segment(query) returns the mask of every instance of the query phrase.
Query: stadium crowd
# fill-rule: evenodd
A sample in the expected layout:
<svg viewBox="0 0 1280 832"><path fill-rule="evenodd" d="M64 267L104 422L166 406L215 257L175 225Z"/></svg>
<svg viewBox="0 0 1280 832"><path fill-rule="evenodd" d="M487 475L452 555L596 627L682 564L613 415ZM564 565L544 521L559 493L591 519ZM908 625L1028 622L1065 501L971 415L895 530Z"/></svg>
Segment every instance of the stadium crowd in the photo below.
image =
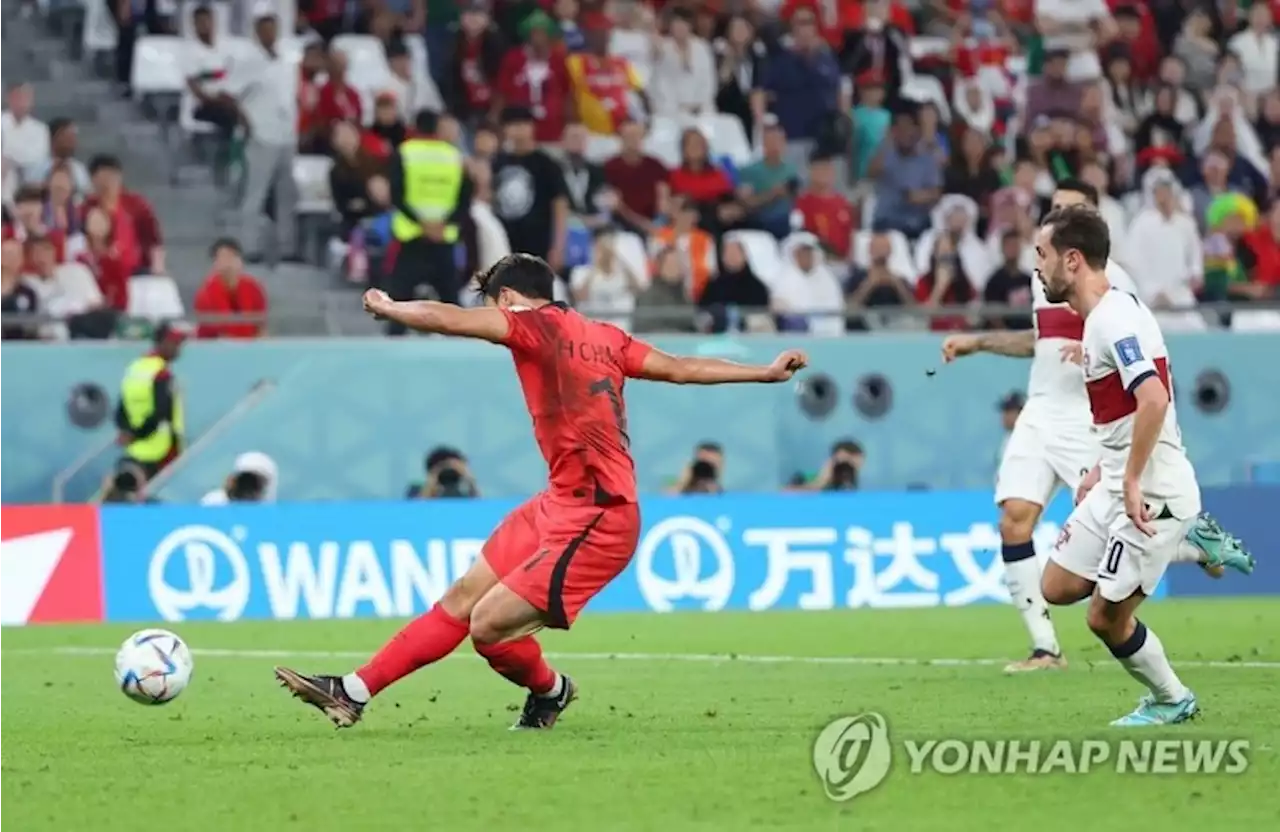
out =
<svg viewBox="0 0 1280 832"><path fill-rule="evenodd" d="M564 299L636 331L806 330L827 335L887 325L948 329L1029 327L1034 224L1056 182L1080 179L1098 189L1116 253L1149 303L1186 329L1219 324L1220 317L1196 311L1198 302L1274 302L1280 289L1280 48L1275 22L1280 1L1099 0L655 0L647 3L582 0L305 0L282 16L272 4L253 4L245 33L266 48L251 61L237 57L209 8L185 6L190 26L122 3L121 52L150 32L184 30L190 42L184 73L193 124L218 136L221 161L244 173L241 238L219 241L208 281L195 298L195 314L251 312L256 323L203 327L204 337L259 335L268 298L239 260L267 202L274 201L280 245L293 251L294 161L325 156L335 259L352 283L382 285L394 275L400 147L414 136L445 141L464 153L465 199L454 272L401 291L465 301L465 276L513 248L543 255L562 273ZM126 189L118 161L77 159L75 123L35 119L29 87L10 88L4 117L4 311L43 311L61 320L56 326L5 325L4 337L103 337L115 332L138 275L165 274L162 230L144 196ZM137 62L118 59L122 83Z"/></svg>

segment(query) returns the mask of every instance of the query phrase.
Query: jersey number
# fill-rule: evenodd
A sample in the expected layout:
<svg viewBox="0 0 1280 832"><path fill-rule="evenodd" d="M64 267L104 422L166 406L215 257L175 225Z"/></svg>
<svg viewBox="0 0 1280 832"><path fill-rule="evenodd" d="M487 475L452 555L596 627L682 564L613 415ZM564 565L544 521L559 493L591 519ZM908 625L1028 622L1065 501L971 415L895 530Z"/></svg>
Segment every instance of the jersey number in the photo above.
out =
<svg viewBox="0 0 1280 832"><path fill-rule="evenodd" d="M603 395L607 396L614 416L615 424L620 434L622 446L629 449L629 438L627 430L627 423L622 399L612 379L606 377L593 382L589 388L589 392L592 396Z"/></svg>
<svg viewBox="0 0 1280 832"><path fill-rule="evenodd" d="M1116 539L1111 542L1105 559L1103 565L1103 573L1109 576L1114 576L1118 571L1123 553L1124 543L1120 540Z"/></svg>

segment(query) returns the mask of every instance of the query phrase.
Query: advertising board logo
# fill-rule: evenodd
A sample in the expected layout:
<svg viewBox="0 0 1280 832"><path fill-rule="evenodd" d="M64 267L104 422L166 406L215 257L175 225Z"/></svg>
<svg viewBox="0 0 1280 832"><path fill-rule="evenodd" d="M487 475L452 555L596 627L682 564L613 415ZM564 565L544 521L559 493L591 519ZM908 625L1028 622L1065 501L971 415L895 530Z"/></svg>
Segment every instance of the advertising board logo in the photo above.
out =
<svg viewBox="0 0 1280 832"><path fill-rule="evenodd" d="M889 773L892 754L886 720L878 713L868 712L860 715L840 717L826 726L815 741L813 748L813 763L827 797L835 801L847 801L878 786Z"/></svg>
<svg viewBox="0 0 1280 832"><path fill-rule="evenodd" d="M636 556L636 572L639 589L648 606L657 612L668 612L676 609L675 602L686 600L700 602L700 609L713 611L725 608L734 587L734 558L729 546L720 530L708 522L694 517L678 516L658 522L642 539ZM707 572L708 559L713 570Z"/></svg>
<svg viewBox="0 0 1280 832"><path fill-rule="evenodd" d="M161 540L152 554L148 578L151 597L157 610L166 621L183 621L192 610L210 610L218 620L228 621L238 619L248 602L250 587L249 569L241 548L229 535L207 526L186 526L173 531Z"/></svg>

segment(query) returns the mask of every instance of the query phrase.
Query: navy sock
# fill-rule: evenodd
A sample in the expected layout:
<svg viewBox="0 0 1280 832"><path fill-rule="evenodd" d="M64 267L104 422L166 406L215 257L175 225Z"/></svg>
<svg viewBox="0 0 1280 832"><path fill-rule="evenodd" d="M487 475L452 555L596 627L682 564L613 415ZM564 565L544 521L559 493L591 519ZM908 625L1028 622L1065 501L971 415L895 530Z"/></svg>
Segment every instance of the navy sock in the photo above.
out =
<svg viewBox="0 0 1280 832"><path fill-rule="evenodd" d="M1029 540L1022 543L1003 543L1001 551L1002 560L1006 563L1012 563L1035 557L1035 547L1033 541Z"/></svg>
<svg viewBox="0 0 1280 832"><path fill-rule="evenodd" d="M1107 644L1110 651L1116 659L1123 660L1132 656L1140 650L1147 640L1147 629L1141 621L1137 621L1134 631L1130 637L1120 645Z"/></svg>

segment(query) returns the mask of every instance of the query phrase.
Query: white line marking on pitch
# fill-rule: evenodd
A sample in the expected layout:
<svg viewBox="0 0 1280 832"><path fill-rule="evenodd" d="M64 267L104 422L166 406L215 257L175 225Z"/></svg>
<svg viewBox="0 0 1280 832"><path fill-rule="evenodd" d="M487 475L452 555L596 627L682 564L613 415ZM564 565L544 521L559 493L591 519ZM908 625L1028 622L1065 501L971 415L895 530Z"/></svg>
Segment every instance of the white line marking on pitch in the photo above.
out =
<svg viewBox="0 0 1280 832"><path fill-rule="evenodd" d="M677 653L606 653L551 652L546 654L548 658L566 661L632 661L709 663L796 664L846 666L927 666L960 667L1003 666L1012 660L995 658L927 658L843 656L819 657L768 655ZM196 657L244 659L366 659L370 654L366 651L315 651L280 649L231 649L207 648L192 650ZM1177 667L1203 668L1280 670L1280 661L1253 661L1191 660L1175 661ZM69 656L99 656L114 655L118 649L99 647L54 647L49 649L31 648L6 649L0 652L25 655L50 654ZM1119 666L1114 661L1085 662L1094 668ZM479 658L469 653L454 654L454 658Z"/></svg>

